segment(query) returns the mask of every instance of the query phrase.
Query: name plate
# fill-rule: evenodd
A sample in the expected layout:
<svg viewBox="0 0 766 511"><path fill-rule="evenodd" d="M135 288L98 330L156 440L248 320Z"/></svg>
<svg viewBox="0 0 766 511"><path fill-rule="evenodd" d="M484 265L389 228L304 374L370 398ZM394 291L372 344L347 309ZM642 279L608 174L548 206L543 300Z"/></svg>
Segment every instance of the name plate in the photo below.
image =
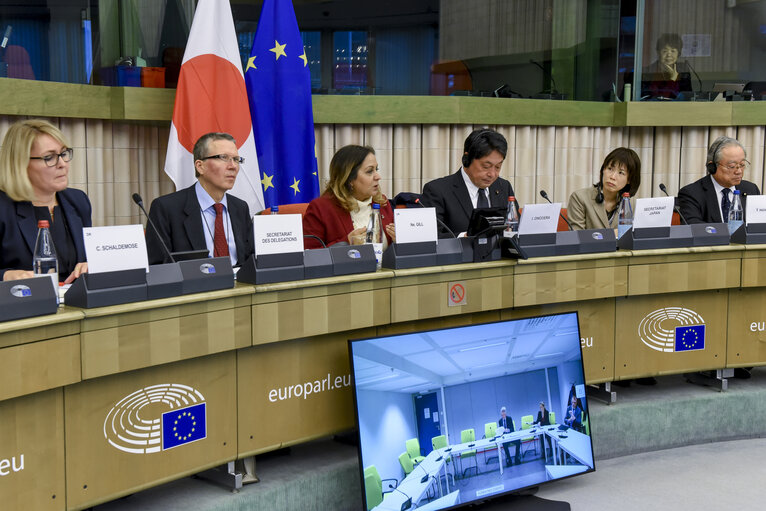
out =
<svg viewBox="0 0 766 511"><path fill-rule="evenodd" d="M748 195L746 201L746 224L766 224L766 195Z"/></svg>
<svg viewBox="0 0 766 511"><path fill-rule="evenodd" d="M83 236L88 266L88 272L93 274L107 272L142 268L148 271L149 265L143 226L140 224L130 225L95 227L83 228Z"/></svg>
<svg viewBox="0 0 766 511"><path fill-rule="evenodd" d="M299 252L303 252L304 248L302 225L302 216L298 214L278 215L256 215L253 220L254 228L255 252L256 256L271 254L277 254Z"/></svg>
<svg viewBox="0 0 766 511"><path fill-rule="evenodd" d="M407 209L394 209L396 244L408 243L437 241L438 234L435 208L409 208Z"/></svg>
<svg viewBox="0 0 766 511"><path fill-rule="evenodd" d="M523 209L518 231L520 235L533 234L555 233L557 230L559 217L562 203L553 203L551 204L545 203L543 204L527 204Z"/></svg>
<svg viewBox="0 0 766 511"><path fill-rule="evenodd" d="M657 227L667 227L671 225L675 197L658 197L656 198L641 198L636 200L636 208L634 213L633 226L634 229L640 228Z"/></svg>

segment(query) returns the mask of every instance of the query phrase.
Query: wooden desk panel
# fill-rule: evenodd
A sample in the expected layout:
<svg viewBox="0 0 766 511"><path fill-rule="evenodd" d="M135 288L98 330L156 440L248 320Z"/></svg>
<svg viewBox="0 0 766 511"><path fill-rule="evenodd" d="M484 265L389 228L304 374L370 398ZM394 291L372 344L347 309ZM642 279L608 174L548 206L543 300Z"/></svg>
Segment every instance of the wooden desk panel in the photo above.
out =
<svg viewBox="0 0 766 511"><path fill-rule="evenodd" d="M749 367L766 363L766 293L761 289L746 288L729 290L728 319L727 367Z"/></svg>
<svg viewBox="0 0 766 511"><path fill-rule="evenodd" d="M56 314L4 322L0 322L0 348L44 340L65 337L70 335L79 334L84 313L79 309L61 307Z"/></svg>
<svg viewBox="0 0 766 511"><path fill-rule="evenodd" d="M78 334L70 336L23 344L6 348L0 350L0 401L24 395L65 386L80 381L81 377L81 371L80 338Z"/></svg>
<svg viewBox="0 0 766 511"><path fill-rule="evenodd" d="M233 350L251 345L251 314L248 297L230 298L197 304L169 307L165 310L143 311L127 314L128 318L110 317L93 319L98 325L120 323L120 326L94 330L88 318L84 322L82 337L82 369L83 379L87 379ZM149 319L152 317L161 317L166 319ZM144 321L138 322L141 317Z"/></svg>
<svg viewBox="0 0 766 511"><path fill-rule="evenodd" d="M143 369L81 382L65 388L67 507L81 509L222 464L236 458L236 352L231 352ZM127 443L118 438L110 423L105 423L112 409L125 398L138 391L144 390L132 404L123 404L123 409L136 410L140 405L140 420L145 421L160 421L162 413L189 407L170 392L163 392L162 401L156 400L150 402L147 396L153 386L165 386L169 384L182 384L200 393L206 404L206 438L158 452L142 452L156 446ZM124 420L116 423L118 430L137 431L124 415ZM124 448L138 449L139 453L127 452ZM110 440L119 443L120 449L111 444Z"/></svg>
<svg viewBox="0 0 766 511"><path fill-rule="evenodd" d="M1 508L11 510L19 509L60 511L66 509L63 392L61 388L0 402L0 486Z"/></svg>
<svg viewBox="0 0 766 511"><path fill-rule="evenodd" d="M766 287L766 249L766 245L757 245L753 246L747 246L742 256L742 268L741 287Z"/></svg>
<svg viewBox="0 0 766 511"><path fill-rule="evenodd" d="M723 247L705 247L682 249L636 251L630 263L629 272L629 295L639 295L721 289L739 287L741 279L741 246L727 246Z"/></svg>

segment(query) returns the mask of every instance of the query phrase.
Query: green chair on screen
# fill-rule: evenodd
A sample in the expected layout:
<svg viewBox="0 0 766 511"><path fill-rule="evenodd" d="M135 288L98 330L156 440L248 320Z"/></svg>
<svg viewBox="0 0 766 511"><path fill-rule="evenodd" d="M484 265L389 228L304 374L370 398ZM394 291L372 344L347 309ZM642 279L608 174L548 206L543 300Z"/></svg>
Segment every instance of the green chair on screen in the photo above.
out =
<svg viewBox="0 0 766 511"><path fill-rule="evenodd" d="M497 425L495 422L490 422L485 424L485 428L484 439L490 439L496 437ZM496 454L498 450L494 447L484 449L485 462L485 466L491 459L500 460ZM495 455L487 455L488 451L491 453L495 453Z"/></svg>
<svg viewBox="0 0 766 511"><path fill-rule="evenodd" d="M412 460L407 452L403 452L398 458L401 466L404 472L404 478L408 475L413 471L414 467Z"/></svg>
<svg viewBox="0 0 766 511"><path fill-rule="evenodd" d="M382 490L374 475L365 473L364 482L366 505L367 511L369 511L383 502L383 498Z"/></svg>
<svg viewBox="0 0 766 511"><path fill-rule="evenodd" d="M420 464L419 463L426 458L421 454L421 452L418 438L414 438L406 441L406 450L412 461L414 465Z"/></svg>
<svg viewBox="0 0 766 511"><path fill-rule="evenodd" d="M588 417L583 411L581 414L581 432L587 435L589 435L590 434L589 429L589 422Z"/></svg>
<svg viewBox="0 0 766 511"><path fill-rule="evenodd" d="M381 499L383 494L391 492L398 486L398 480L391 478L382 480L375 465L370 465L364 469L365 485L365 493L368 494L367 489L367 479L369 475L380 489Z"/></svg>
<svg viewBox="0 0 766 511"><path fill-rule="evenodd" d="M470 467L465 468L462 472L462 476L465 477L466 472L471 468L475 468L477 476L478 474L478 466L476 458L476 449L471 449L460 453L461 467L462 469L462 460L466 458L473 458L474 462L474 467ZM475 432L473 428L468 429L461 431L461 443L466 443L475 442Z"/></svg>
<svg viewBox="0 0 766 511"><path fill-rule="evenodd" d="M537 455L537 436L531 436L529 437L525 437L521 439L522 444L522 451L521 456L522 458L531 451L531 447L535 447L534 448L535 455ZM521 417L522 425L521 429L524 430L530 429L532 424L534 421L533 415L526 415ZM523 449L524 446L526 446L526 450Z"/></svg>
<svg viewBox="0 0 766 511"><path fill-rule="evenodd" d="M549 421L551 425L557 424L556 423L555 416L555 412L551 411L549 413Z"/></svg>
<svg viewBox="0 0 766 511"><path fill-rule="evenodd" d="M447 437L444 435L440 435L432 438L432 446L434 450L442 449L448 447ZM451 457L450 453L444 453L445 461L448 465L451 461ZM451 476L453 479L453 485L454 483L454 477L452 473L447 469L447 476Z"/></svg>

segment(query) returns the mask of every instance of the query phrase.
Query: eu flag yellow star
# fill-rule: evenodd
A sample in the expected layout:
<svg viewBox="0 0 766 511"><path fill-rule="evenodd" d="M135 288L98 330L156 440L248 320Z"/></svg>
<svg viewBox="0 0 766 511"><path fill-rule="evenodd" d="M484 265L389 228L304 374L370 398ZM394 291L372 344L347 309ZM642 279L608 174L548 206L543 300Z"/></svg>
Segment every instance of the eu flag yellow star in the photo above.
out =
<svg viewBox="0 0 766 511"><path fill-rule="evenodd" d="M294 182L291 186L290 184L290 188L294 189L295 192L294 193L296 196L300 191L299 186L300 180L297 180L294 176Z"/></svg>
<svg viewBox="0 0 766 511"><path fill-rule="evenodd" d="M275 41L275 47L269 50L269 51L274 52L276 56L276 60L278 60L280 56L287 56L285 52L285 50L286 44L284 44L280 45L276 39Z"/></svg>
<svg viewBox="0 0 766 511"><path fill-rule="evenodd" d="M304 47L304 51L302 55L298 57L300 58L299 59L303 60L304 64L304 67L308 66L307 65L307 58L305 50L305 48Z"/></svg>
<svg viewBox="0 0 766 511"><path fill-rule="evenodd" d="M263 175L264 177L261 181L264 191L268 190L271 186L273 188L274 186L272 182L274 175L268 176L264 171Z"/></svg>
<svg viewBox="0 0 766 511"><path fill-rule="evenodd" d="M257 69L257 68L254 64L254 62L256 58L256 56L253 56L248 59L245 71L246 73L249 69L254 68L252 69Z"/></svg>

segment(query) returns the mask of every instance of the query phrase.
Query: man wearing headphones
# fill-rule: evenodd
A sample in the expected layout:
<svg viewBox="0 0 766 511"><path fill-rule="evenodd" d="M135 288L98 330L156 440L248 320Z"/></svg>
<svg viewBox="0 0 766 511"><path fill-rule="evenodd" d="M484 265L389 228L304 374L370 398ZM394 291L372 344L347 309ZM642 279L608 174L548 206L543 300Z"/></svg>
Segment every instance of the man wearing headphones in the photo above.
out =
<svg viewBox="0 0 766 511"><path fill-rule="evenodd" d="M726 223L728 219L728 213L734 189L740 190L744 207L747 194L756 195L760 194L758 187L753 183L742 179L744 172L749 169L749 163L746 159L746 153L741 144L734 138L723 136L716 139L711 145L707 153L706 167L708 174L695 182L685 186L679 191L678 200L681 213L688 223Z"/></svg>
<svg viewBox="0 0 766 511"><path fill-rule="evenodd" d="M462 168L453 174L431 181L424 186L422 201L426 207L435 207L437 218L456 235L465 235L472 212L476 208L507 207L508 197L514 195L511 184L498 176L507 153L507 140L499 133L490 129L479 129L472 132L465 141Z"/></svg>

